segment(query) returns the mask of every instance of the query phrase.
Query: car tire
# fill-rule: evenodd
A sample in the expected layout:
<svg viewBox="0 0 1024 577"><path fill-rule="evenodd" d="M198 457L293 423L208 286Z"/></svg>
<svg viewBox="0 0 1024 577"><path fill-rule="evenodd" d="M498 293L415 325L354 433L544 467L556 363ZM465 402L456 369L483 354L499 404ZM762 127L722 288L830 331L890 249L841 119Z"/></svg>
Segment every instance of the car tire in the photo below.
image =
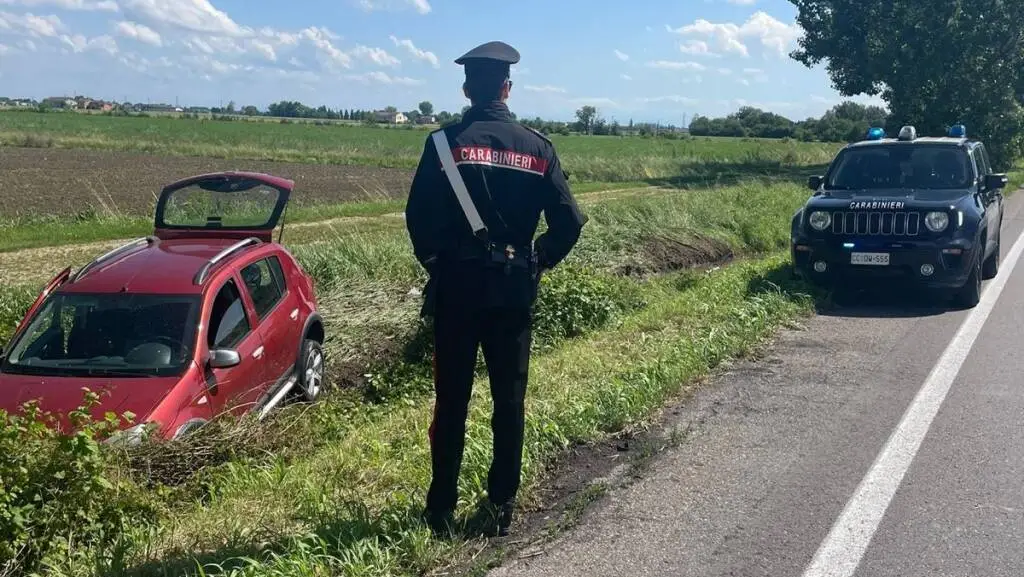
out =
<svg viewBox="0 0 1024 577"><path fill-rule="evenodd" d="M997 234L995 246L993 252L985 262L983 268L983 273L982 278L985 280L989 280L996 277L998 273L1000 261L1001 229Z"/></svg>
<svg viewBox="0 0 1024 577"><path fill-rule="evenodd" d="M958 292L956 296L956 300L957 304L964 308L973 308L979 303L981 295L981 290L982 274L979 255L974 261L971 272L965 284Z"/></svg>
<svg viewBox="0 0 1024 577"><path fill-rule="evenodd" d="M324 354L322 345L317 340L306 339L303 344L301 357L297 367L297 394L303 401L312 402L316 401L322 393L324 384Z"/></svg>

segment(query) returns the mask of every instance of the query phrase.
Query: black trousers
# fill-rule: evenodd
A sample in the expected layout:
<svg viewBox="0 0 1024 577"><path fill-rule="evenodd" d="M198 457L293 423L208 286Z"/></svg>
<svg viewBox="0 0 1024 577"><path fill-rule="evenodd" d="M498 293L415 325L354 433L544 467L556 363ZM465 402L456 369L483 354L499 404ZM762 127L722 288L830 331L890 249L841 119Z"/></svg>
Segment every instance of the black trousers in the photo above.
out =
<svg viewBox="0 0 1024 577"><path fill-rule="evenodd" d="M490 387L494 405L491 424L493 433L493 456L487 480L488 499L498 505L515 499L520 485L524 428L524 400L527 387L532 331L532 310L524 307L469 307L467 301L457 297L461 291L442 292L438 296L434 319L435 355L434 359L435 401L433 421L429 432L432 456L432 480L427 498L427 508L433 511L453 510L458 500L457 483L463 456L467 418L478 348L482 347L490 380Z"/></svg>

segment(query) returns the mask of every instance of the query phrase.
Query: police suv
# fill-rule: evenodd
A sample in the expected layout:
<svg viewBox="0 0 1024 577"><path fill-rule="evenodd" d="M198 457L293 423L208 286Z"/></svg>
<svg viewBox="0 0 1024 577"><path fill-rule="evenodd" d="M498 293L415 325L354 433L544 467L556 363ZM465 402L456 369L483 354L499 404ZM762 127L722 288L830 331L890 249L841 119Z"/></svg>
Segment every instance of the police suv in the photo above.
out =
<svg viewBox="0 0 1024 577"><path fill-rule="evenodd" d="M814 193L792 219L791 252L796 273L822 286L839 286L862 281L873 283L907 280L927 288L948 291L960 305L969 308L979 303L982 280L996 277L999 265L1003 196L1001 191L1008 183L1006 175L993 173L983 142L968 139L964 125L955 125L946 137L918 137L913 126L902 127L897 138L887 138L883 128L870 128L864 141L849 144L836 155L824 176L812 176L807 183Z"/></svg>

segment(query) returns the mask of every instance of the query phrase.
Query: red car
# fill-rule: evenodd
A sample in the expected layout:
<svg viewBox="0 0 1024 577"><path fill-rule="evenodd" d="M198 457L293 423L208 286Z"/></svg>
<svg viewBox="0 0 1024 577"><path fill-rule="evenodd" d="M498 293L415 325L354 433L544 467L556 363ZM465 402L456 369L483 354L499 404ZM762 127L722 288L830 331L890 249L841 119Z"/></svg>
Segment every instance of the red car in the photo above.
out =
<svg viewBox="0 0 1024 577"><path fill-rule="evenodd" d="M136 416L134 433L150 422L159 436L173 440L221 414L259 411L260 417L290 395L312 402L321 393L324 375L324 324L318 311L313 281L289 252L271 239L295 184L289 180L258 173L228 172L195 176L165 186L157 203L154 235L133 241L104 255L72 274L70 267L53 279L26 313L0 362L0 408L12 414L26 401L37 399L42 409L61 418L60 427L67 427L66 414L83 403L83 386L101 395L101 403L92 414L133 412Z"/></svg>

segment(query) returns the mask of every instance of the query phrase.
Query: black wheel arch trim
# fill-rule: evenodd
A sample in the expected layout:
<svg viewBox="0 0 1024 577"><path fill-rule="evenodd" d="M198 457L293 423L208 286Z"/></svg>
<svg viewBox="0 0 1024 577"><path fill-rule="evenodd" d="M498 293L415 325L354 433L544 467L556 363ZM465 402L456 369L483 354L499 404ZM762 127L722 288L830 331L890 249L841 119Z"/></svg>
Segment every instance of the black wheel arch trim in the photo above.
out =
<svg viewBox="0 0 1024 577"><path fill-rule="evenodd" d="M322 318L320 314L316 312L312 312L306 320L302 330L302 335L298 343L297 356L297 367L303 360L303 348L313 326L317 324L321 327L321 330L324 334L324 341L326 337Z"/></svg>

